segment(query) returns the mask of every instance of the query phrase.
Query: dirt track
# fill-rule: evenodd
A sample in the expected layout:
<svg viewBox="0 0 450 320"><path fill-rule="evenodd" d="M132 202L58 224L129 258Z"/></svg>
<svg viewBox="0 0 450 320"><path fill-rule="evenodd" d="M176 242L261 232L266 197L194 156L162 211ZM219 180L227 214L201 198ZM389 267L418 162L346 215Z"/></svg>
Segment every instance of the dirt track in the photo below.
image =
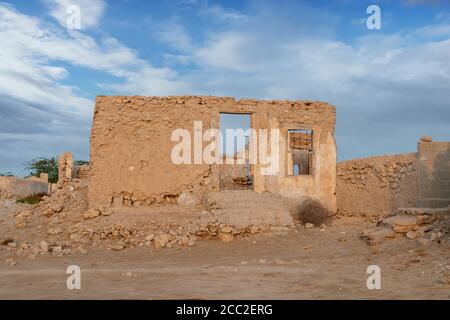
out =
<svg viewBox="0 0 450 320"><path fill-rule="evenodd" d="M74 254L62 257L40 256L33 260L14 257L18 264L12 268L4 262L10 255L4 248L0 252L0 299L228 299L393 299L450 299L450 257L448 244L435 244L423 245L405 238L386 241L379 247L370 247L358 238L364 223L354 221L345 225L338 225L324 230L300 228L298 232L280 232L269 235L258 235L226 243L216 240L199 241L195 247L189 248L152 250L148 248L138 248L115 252L104 249L89 250L86 255ZM82 274L81 290L67 290L65 269L72 264L80 265ZM381 267L382 290L368 290L366 286L366 268L374 264Z"/></svg>

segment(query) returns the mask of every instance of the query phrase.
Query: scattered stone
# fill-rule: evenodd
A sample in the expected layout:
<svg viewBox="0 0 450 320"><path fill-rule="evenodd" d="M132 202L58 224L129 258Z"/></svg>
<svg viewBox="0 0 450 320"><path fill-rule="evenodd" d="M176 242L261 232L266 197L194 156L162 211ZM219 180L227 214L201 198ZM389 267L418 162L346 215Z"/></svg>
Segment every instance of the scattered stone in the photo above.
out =
<svg viewBox="0 0 450 320"><path fill-rule="evenodd" d="M230 233L221 233L223 232L219 233L219 239L224 242L229 242L234 240L234 236Z"/></svg>
<svg viewBox="0 0 450 320"><path fill-rule="evenodd" d="M18 245L19 244L15 241L11 242L10 243L9 241L8 246L12 248L16 248Z"/></svg>
<svg viewBox="0 0 450 320"><path fill-rule="evenodd" d="M52 256L53 255L62 255L62 252L63 250L61 246L55 246L51 247Z"/></svg>
<svg viewBox="0 0 450 320"><path fill-rule="evenodd" d="M309 229L314 228L314 224L310 223L306 223L305 226L306 229Z"/></svg>
<svg viewBox="0 0 450 320"><path fill-rule="evenodd" d="M150 234L146 236L145 239L147 241L152 241L154 238L154 234Z"/></svg>
<svg viewBox="0 0 450 320"><path fill-rule="evenodd" d="M418 233L414 231L409 231L406 233L406 237L412 240L414 240L418 238Z"/></svg>
<svg viewBox="0 0 450 320"><path fill-rule="evenodd" d="M415 231L417 228L417 217L413 216L399 215L395 216L393 216L383 220L383 224L391 226L394 231L398 233L406 234L410 231Z"/></svg>
<svg viewBox="0 0 450 320"><path fill-rule="evenodd" d="M439 240L438 239L437 233L433 232L432 232L430 236L430 240L433 241Z"/></svg>
<svg viewBox="0 0 450 320"><path fill-rule="evenodd" d="M6 264L9 266L16 266L17 262L13 259L9 258L5 260Z"/></svg>
<svg viewBox="0 0 450 320"><path fill-rule="evenodd" d="M61 204L55 203L57 204L52 204L50 207L50 208L54 213L58 213L62 211L64 208L65 207Z"/></svg>
<svg viewBox="0 0 450 320"><path fill-rule="evenodd" d="M111 216L113 214L113 210L107 209L102 209L101 211L101 215L104 216Z"/></svg>
<svg viewBox="0 0 450 320"><path fill-rule="evenodd" d="M23 211L22 211L16 215L16 219L27 219L31 217L32 215L32 211L30 210L25 210Z"/></svg>
<svg viewBox="0 0 450 320"><path fill-rule="evenodd" d="M187 246L189 242L189 237L185 235L183 236L182 236L180 240L180 244L184 246Z"/></svg>
<svg viewBox="0 0 450 320"><path fill-rule="evenodd" d="M199 204L200 203L200 199L195 195L193 193L183 192L178 196L177 201L177 203L182 206L189 207L193 207Z"/></svg>
<svg viewBox="0 0 450 320"><path fill-rule="evenodd" d="M113 245L109 246L109 250L110 249L114 251L120 251L126 248L125 247L125 246L118 244L120 245Z"/></svg>
<svg viewBox="0 0 450 320"><path fill-rule="evenodd" d="M226 226L222 228L221 231L223 233L233 233L234 230L235 229L229 226Z"/></svg>
<svg viewBox="0 0 450 320"><path fill-rule="evenodd" d="M46 208L42 210L42 215L48 217L52 216L54 213L54 211L50 208Z"/></svg>
<svg viewBox="0 0 450 320"><path fill-rule="evenodd" d="M47 253L49 250L49 246L47 242L45 241L41 241L39 245L39 247L43 254L44 252L44 254Z"/></svg>
<svg viewBox="0 0 450 320"><path fill-rule="evenodd" d="M83 214L83 218L86 219L91 219L95 218L99 216L101 212L99 209L94 208L87 211Z"/></svg>
<svg viewBox="0 0 450 320"><path fill-rule="evenodd" d="M26 227L27 225L25 221L20 221L16 223L15 226L17 229L21 229Z"/></svg>
<svg viewBox="0 0 450 320"><path fill-rule="evenodd" d="M255 226L251 226L250 228L250 232L251 234L255 234L259 232L259 227Z"/></svg>
<svg viewBox="0 0 450 320"><path fill-rule="evenodd" d="M155 248L159 249L160 248L166 247L169 241L170 237L168 234L160 234L155 237L154 242Z"/></svg>
<svg viewBox="0 0 450 320"><path fill-rule="evenodd" d="M370 245L375 245L380 243L386 239L390 239L395 237L395 233L392 229L386 228L381 228L375 227L377 228L367 229L362 231L361 238L365 241Z"/></svg>
<svg viewBox="0 0 450 320"><path fill-rule="evenodd" d="M52 228L48 229L48 234L51 235L56 235L61 233L63 231L59 228Z"/></svg>

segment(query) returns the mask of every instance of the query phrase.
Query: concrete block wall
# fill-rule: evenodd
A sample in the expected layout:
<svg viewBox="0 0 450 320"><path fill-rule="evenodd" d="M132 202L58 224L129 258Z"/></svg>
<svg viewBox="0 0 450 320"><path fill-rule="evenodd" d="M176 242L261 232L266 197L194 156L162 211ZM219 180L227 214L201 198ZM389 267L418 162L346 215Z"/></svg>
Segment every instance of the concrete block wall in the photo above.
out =
<svg viewBox="0 0 450 320"><path fill-rule="evenodd" d="M418 163L419 185L419 199L417 202L417 207L438 208L450 206L450 142L433 142L428 139L423 139L418 144Z"/></svg>

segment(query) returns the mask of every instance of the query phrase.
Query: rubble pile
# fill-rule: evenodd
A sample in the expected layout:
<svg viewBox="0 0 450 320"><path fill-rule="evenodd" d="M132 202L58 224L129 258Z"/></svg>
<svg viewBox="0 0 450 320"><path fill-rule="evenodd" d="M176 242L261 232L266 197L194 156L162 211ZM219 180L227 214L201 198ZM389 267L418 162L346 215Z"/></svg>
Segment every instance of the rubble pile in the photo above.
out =
<svg viewBox="0 0 450 320"><path fill-rule="evenodd" d="M395 238L400 236L404 236L412 240L417 240L423 243L434 242L441 243L450 233L450 208L439 208L435 209L427 208L400 208L395 215L389 217L378 221L377 226L373 228L367 229L362 231L361 238L366 241L369 245L376 245L387 239Z"/></svg>
<svg viewBox="0 0 450 320"><path fill-rule="evenodd" d="M252 234L291 229L295 226L279 226L261 225L235 226L220 220L220 215L203 210L192 209L189 217L177 220L159 212L151 214L151 208L108 208L100 207L88 209L87 204L87 182L83 180L76 180L61 187L49 197L45 197L37 206L29 206L11 215L9 221L10 228L5 232L0 244L15 255L32 259L41 254L60 256L72 253L86 253L89 248L106 248L117 251L127 248L140 247L148 247L152 249L166 248L185 246L194 246L198 239L218 239L226 242L231 241L237 237L245 237ZM181 212L190 210L181 206L166 204L170 209L175 207ZM192 219L193 211L196 215L196 219ZM128 212L133 209L138 213Z"/></svg>
<svg viewBox="0 0 450 320"><path fill-rule="evenodd" d="M9 194L7 190L0 188L0 200L10 199L13 197L10 193Z"/></svg>

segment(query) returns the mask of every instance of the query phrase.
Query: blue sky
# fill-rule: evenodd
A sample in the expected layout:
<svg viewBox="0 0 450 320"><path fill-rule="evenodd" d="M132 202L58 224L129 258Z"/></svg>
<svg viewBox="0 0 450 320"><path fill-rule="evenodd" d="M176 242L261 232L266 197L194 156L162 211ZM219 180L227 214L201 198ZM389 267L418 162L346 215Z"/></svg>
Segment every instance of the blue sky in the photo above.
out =
<svg viewBox="0 0 450 320"><path fill-rule="evenodd" d="M34 157L55 156L67 150L73 151L77 159L89 159L89 134L95 95L160 95L199 94L270 99L308 99L325 101L337 106L337 130L338 156L340 160L382 154L414 152L420 135L431 135L436 140L450 140L450 0L353 1L349 0L313 1L279 1L257 0L242 1L174 0L147 1L135 0L43 0L37 1L17 0L0 3L0 172L12 171L24 175L23 164ZM381 30L370 30L366 28L367 6L376 3L381 9ZM67 7L74 4L79 6L81 15L81 30L67 29Z"/></svg>

